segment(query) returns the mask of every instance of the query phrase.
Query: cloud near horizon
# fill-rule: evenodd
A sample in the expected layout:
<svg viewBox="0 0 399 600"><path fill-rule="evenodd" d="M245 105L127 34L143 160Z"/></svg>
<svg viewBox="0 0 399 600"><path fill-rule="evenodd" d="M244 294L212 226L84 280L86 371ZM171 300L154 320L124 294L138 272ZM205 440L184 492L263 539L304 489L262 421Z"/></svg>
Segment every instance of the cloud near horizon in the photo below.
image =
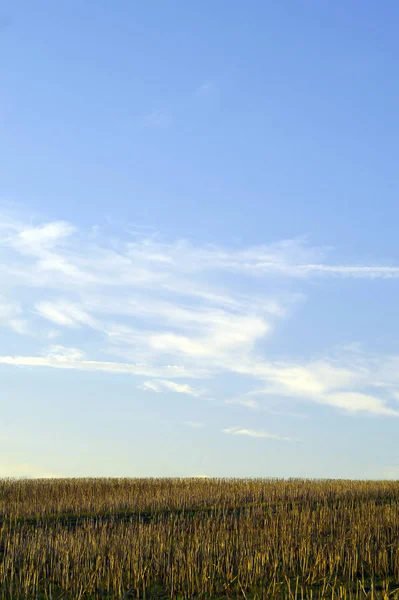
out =
<svg viewBox="0 0 399 600"><path fill-rule="evenodd" d="M33 223L3 212L0 221L0 327L11 336L18 353L0 355L0 364L8 366L67 369L125 374L147 379L137 383L141 390L182 394L196 398L206 398L216 377L228 375L241 378L248 388L240 399L226 401L251 409L271 397L288 398L354 414L399 416L397 397L399 393L399 356L373 356L364 352L343 348L339 355L327 352L316 361L301 357L289 361L264 355L261 344L275 335L281 322L292 317L306 298L302 284L314 277L364 278L369 280L399 278L399 267L388 265L360 265L328 264L324 248L313 248L302 239L286 240L254 247L226 249L215 245L195 245L186 240L164 241L157 234L147 235L136 233L108 237L98 226L87 232L63 221ZM243 428L224 432L236 435L255 435L252 430ZM35 341L36 352L27 351L27 338ZM55 337L61 342L56 346L48 343ZM282 291L287 280L291 282L288 291ZM292 283L298 284L298 291L292 292ZM194 384L183 380L200 380Z"/></svg>
<svg viewBox="0 0 399 600"><path fill-rule="evenodd" d="M255 430L237 427L230 427L222 430L223 433L230 435L252 437L256 438L269 439L279 441L286 441L290 442L295 441L299 441L287 436L281 436L274 434L268 433L262 430Z"/></svg>

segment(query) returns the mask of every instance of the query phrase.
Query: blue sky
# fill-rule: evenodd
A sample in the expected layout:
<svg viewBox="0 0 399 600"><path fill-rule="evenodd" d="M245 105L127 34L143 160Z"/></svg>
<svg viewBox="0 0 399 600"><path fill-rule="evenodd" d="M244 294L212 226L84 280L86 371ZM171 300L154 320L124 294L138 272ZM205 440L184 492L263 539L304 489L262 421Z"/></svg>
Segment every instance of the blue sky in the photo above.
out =
<svg viewBox="0 0 399 600"><path fill-rule="evenodd" d="M399 137L397 60L399 6L394 2L163 2L20 2L3 2L0 11L0 403L0 476L219 476L399 478L399 361L397 305L399 277L397 145Z"/></svg>

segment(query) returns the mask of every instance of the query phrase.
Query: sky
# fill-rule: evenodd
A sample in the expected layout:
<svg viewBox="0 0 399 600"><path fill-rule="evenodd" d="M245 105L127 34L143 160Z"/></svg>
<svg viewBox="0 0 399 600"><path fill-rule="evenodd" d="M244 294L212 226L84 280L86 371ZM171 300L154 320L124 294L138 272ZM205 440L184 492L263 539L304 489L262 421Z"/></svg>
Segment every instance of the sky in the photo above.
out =
<svg viewBox="0 0 399 600"><path fill-rule="evenodd" d="M397 315L399 284L398 197L399 81L397 77L399 5L394 1L315 2L310 0L165 2L2 0L0 14L0 477L285 477L399 479L399 322Z"/></svg>

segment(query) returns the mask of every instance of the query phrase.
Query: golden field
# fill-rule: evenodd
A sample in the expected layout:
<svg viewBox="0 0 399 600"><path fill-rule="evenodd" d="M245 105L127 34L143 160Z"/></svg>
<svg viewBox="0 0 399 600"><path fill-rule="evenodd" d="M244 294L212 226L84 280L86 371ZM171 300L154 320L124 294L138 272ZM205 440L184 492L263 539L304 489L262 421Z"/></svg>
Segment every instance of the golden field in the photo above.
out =
<svg viewBox="0 0 399 600"><path fill-rule="evenodd" d="M399 599L399 482L378 482L326 480L194 479L94 479L0 480L0 599L50 600L154 598L251 599L386 598Z"/></svg>

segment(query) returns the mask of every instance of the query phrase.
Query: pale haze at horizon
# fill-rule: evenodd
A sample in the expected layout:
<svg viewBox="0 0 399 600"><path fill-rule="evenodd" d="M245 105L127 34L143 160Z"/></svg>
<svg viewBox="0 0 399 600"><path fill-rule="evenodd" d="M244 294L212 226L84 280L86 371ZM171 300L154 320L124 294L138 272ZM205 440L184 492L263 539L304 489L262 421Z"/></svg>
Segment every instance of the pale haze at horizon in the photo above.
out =
<svg viewBox="0 0 399 600"><path fill-rule="evenodd" d="M399 322L397 316L399 277L397 142L399 138L397 60L399 7L393 1L355 3L185 2L90 2L6 2L0 9L1 80L0 123L0 376L1 388L0 477L103 476L181 476L399 478Z"/></svg>

